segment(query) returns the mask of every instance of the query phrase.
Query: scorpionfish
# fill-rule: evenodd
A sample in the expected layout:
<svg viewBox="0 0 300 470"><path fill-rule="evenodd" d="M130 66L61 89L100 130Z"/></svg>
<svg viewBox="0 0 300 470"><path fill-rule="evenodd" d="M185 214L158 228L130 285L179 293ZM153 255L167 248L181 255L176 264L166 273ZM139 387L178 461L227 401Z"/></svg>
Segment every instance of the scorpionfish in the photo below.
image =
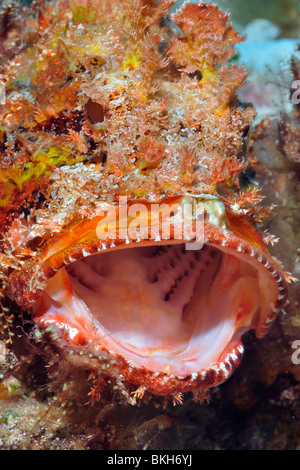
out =
<svg viewBox="0 0 300 470"><path fill-rule="evenodd" d="M4 61L0 76L5 98L0 106L0 181L1 271L2 295L31 314L36 329L50 331L60 349L74 367L82 361L112 384L122 383L134 403L146 393L172 398L175 404L180 403L185 392L192 392L195 398L228 379L243 357L242 335L253 329L259 339L267 333L278 313L286 303L288 275L267 248L267 238L258 229L269 210L261 206L261 192L254 185L242 186L240 175L246 171L245 145L255 113L251 105L241 105L236 96L237 89L245 83L247 71L237 63L235 44L243 40L229 22L229 16L212 4L186 2L176 10L175 0L52 0L40 1L6 26L1 38ZM197 238L197 228L202 227L202 238Z"/></svg>

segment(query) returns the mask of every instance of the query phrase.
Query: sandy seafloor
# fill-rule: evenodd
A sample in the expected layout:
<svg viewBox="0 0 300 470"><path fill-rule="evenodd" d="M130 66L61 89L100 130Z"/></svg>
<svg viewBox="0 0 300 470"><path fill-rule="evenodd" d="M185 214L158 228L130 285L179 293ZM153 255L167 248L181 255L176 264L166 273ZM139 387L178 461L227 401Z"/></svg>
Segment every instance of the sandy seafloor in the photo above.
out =
<svg viewBox="0 0 300 470"><path fill-rule="evenodd" d="M106 396L93 406L86 405L84 399L75 405L72 399L72 384L82 383L82 397L86 396L85 383L75 373L70 382L69 402L53 401L53 396L46 386L37 393L36 384L43 383L45 371L43 363L32 361L0 385L0 449L80 449L84 450L159 449L185 450L208 449L272 449L277 450L300 449L300 365L293 363L293 342L300 339L299 282L290 287L291 305L279 315L268 336L259 341L251 331L244 339L246 353L241 365L229 380L212 392L208 402L196 405L188 396L182 406L163 408L159 400L132 407L121 402L112 395ZM290 89L293 79L289 69L290 60L300 42L299 1L287 0L270 1L224 0L221 5L232 12L235 26L247 35L247 41L238 47L238 60L246 64L250 72L248 84L240 93L240 100L254 102L257 112L249 145L249 158L257 158L254 180L263 187L267 203L275 203L277 207L266 223L266 228L281 239L273 249L289 271L300 278L300 219L299 215L300 165L278 149L278 122L283 119L294 119L294 112L290 97ZM25 347L20 339L20 344L9 354L0 353L0 362L13 361ZM26 377L34 378L35 383L28 381ZM267 121L267 128L261 123Z"/></svg>

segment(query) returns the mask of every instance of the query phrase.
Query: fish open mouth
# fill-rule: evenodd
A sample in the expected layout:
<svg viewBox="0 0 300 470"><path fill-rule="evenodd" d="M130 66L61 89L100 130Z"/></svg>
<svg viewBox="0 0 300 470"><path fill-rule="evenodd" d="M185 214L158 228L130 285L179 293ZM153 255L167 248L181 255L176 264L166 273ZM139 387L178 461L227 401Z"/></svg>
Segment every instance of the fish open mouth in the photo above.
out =
<svg viewBox="0 0 300 470"><path fill-rule="evenodd" d="M196 371L209 368L216 362L232 342L239 341L243 333L258 324L263 295L259 291L264 289L268 279L260 279L257 269L235 256L208 245L198 251L187 251L184 244L140 247L93 255L74 262L61 270L52 278L44 291L36 315L41 315L45 324L60 323L74 343L98 344L136 364L156 372L164 371L179 376L186 376Z"/></svg>
<svg viewBox="0 0 300 470"><path fill-rule="evenodd" d="M148 240L126 243L114 240L109 245L93 241L83 244L71 245L58 253L51 246L50 255L44 263L48 278L38 300L33 305L35 321L42 327L54 325L68 344L86 346L97 354L104 352L114 359L123 376L131 384L144 387L151 392L163 395L192 390L205 389L225 381L239 363L243 354L242 335L250 329L255 329L258 337L262 337L267 332L280 309L286 301L286 288L284 278L274 260L261 249L227 229L223 230L206 222L204 234L204 245L202 249L186 250L185 240L152 241Z"/></svg>

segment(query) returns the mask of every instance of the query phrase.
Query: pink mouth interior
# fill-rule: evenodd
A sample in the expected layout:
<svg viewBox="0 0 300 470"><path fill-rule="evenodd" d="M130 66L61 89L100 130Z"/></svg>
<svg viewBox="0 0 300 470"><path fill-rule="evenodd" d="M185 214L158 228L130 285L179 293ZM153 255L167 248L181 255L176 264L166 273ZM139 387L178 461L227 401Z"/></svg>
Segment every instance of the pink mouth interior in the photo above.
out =
<svg viewBox="0 0 300 470"><path fill-rule="evenodd" d="M212 366L226 351L232 342L239 339L245 331L256 326L260 312L261 293L268 280L253 266L242 259L212 246L206 245L200 251L186 251L184 244L151 246L112 251L87 257L75 262L58 272L50 281L36 307L36 313L44 325L54 323L65 329L69 338L75 342L78 335L96 349L104 348L111 352L122 356L136 365L146 367L155 372L165 371L181 376Z"/></svg>

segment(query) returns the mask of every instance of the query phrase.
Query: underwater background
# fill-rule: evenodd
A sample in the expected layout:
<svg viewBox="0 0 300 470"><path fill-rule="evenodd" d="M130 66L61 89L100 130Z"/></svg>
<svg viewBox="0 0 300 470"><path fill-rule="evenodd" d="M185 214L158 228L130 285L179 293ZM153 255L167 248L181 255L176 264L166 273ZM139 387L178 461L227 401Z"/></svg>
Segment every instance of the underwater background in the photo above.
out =
<svg viewBox="0 0 300 470"><path fill-rule="evenodd" d="M75 371L61 400L53 395L53 391L47 388L46 370L42 357L33 355L25 337L17 337L8 352L0 342L0 371L7 372L7 364L14 366L19 362L17 370L0 384L0 449L80 449L84 450L153 449L191 450L202 449L300 450L300 361L295 360L293 344L300 339L300 283L295 283L290 290L290 305L280 314L268 335L259 341L251 331L244 337L245 355L241 365L227 382L212 391L203 404L196 404L188 397L182 406L163 405L159 400L146 402L136 407L120 403L111 395L103 396L100 401L92 406L87 405L88 377L85 384ZM230 11L236 29L247 36L246 41L238 46L235 59L246 65L250 73L247 84L240 92L239 101L254 103L257 113L245 157L256 162L251 174L243 176L262 186L266 204L276 205L266 223L266 230L280 238L280 243L273 247L273 253L283 261L285 268L295 276L300 278L300 150L293 145L300 141L300 105L291 101L293 83L300 78L299 52L300 44L300 0L221 0L216 3L225 10ZM27 355L31 358L20 363L20 358ZM78 389L75 401L72 394L74 388ZM174 10L183 2L179 0Z"/></svg>

